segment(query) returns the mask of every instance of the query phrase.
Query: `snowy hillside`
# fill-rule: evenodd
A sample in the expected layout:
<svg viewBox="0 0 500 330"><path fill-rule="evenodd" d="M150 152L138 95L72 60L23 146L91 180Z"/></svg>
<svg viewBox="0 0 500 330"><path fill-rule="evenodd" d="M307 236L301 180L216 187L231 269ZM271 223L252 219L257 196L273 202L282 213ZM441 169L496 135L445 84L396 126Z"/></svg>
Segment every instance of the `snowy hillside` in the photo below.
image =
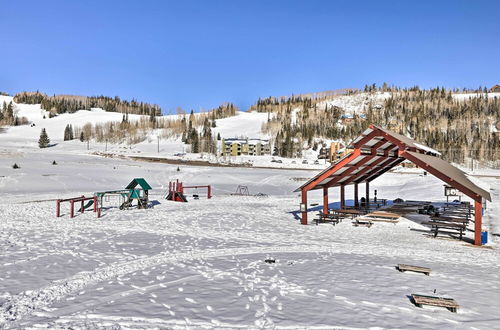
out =
<svg viewBox="0 0 500 330"><path fill-rule="evenodd" d="M359 93L352 95L345 95L337 96L330 100L322 102L318 104L318 108L321 109L326 105L339 107L345 110L345 112L350 114L355 113L359 114L364 112L365 108L372 104L375 108L383 106L384 102L387 98L391 97L391 93L387 92L377 92L375 93Z"/></svg>

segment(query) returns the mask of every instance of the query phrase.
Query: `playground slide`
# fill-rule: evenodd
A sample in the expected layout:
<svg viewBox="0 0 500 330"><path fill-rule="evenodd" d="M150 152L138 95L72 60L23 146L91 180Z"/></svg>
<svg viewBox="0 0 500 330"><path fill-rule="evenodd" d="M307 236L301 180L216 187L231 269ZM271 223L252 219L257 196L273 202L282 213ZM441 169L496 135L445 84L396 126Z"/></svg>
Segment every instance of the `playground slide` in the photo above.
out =
<svg viewBox="0 0 500 330"><path fill-rule="evenodd" d="M88 209L88 208L94 204L94 201L92 200L90 200L87 204L83 206L83 210L82 209L81 207L79 211L82 212L84 210Z"/></svg>

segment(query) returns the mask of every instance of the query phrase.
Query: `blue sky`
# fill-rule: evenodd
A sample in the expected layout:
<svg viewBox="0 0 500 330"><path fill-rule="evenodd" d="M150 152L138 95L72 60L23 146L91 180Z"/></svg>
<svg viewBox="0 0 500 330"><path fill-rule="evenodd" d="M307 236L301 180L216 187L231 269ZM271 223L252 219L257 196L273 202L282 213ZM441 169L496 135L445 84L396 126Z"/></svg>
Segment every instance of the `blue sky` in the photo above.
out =
<svg viewBox="0 0 500 330"><path fill-rule="evenodd" d="M25 90L39 90L51 94L105 95L145 101L160 104L166 113L174 111L179 105L185 109L208 109L227 101L232 102L244 109L260 97L277 96L353 87L362 88L366 84L386 82L402 86L419 86L475 87L500 83L500 1L305 1L207 1L122 1L29 1L0 1L0 90L12 93Z"/></svg>

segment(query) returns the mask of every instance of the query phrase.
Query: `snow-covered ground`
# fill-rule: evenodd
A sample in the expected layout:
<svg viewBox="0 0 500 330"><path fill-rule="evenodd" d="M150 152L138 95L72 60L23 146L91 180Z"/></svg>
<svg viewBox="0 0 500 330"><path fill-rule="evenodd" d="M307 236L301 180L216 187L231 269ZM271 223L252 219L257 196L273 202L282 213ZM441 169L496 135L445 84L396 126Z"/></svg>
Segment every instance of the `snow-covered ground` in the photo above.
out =
<svg viewBox="0 0 500 330"><path fill-rule="evenodd" d="M495 92L497 93L489 92L491 93L456 93L452 94L452 97L458 100L468 100L469 98L482 97L495 98L493 97L500 98L500 93Z"/></svg>
<svg viewBox="0 0 500 330"><path fill-rule="evenodd" d="M337 225L301 226L298 220L299 196L292 191L314 173L310 171L246 168L198 167L169 165L95 156L55 147L44 150L0 141L0 328L114 328L137 329L163 328L218 329L254 328L317 329L346 328L450 328L491 329L497 327L500 316L500 286L498 238L493 233L500 234L500 179L492 177L481 178L490 189L494 200L487 208L484 227L490 231L490 248L474 248L469 242L474 234L468 230L465 241L429 238L421 224L422 216L412 215L396 224L378 223L371 228L353 227L348 220ZM86 195L98 191L124 188L133 177L144 177L154 187L151 196L155 208L144 210L118 210L116 200L106 201L103 217L98 219L91 210L69 219L67 205L62 206L63 217L55 218L55 199ZM443 201L442 181L414 170L400 173L388 173L372 183L371 188L377 189L379 198L398 198ZM187 184L212 184L215 196L207 201L202 190L188 193L189 203L167 202L163 197L169 180L178 179ZM461 305L457 314L438 308L416 308L407 297L413 293L452 297ZM430 276L412 273L400 273L393 267L399 263L414 264L433 268ZM231 196L238 185L247 185L251 194L264 193L269 197ZM320 192L309 195L309 203L321 203ZM331 189L332 208L338 204L338 191ZM310 220L321 206L311 205ZM277 259L273 265L263 261L267 258ZM202 198L193 200L192 193L198 193ZM10 168L15 161L21 169ZM345 194L353 196L349 187Z"/></svg>

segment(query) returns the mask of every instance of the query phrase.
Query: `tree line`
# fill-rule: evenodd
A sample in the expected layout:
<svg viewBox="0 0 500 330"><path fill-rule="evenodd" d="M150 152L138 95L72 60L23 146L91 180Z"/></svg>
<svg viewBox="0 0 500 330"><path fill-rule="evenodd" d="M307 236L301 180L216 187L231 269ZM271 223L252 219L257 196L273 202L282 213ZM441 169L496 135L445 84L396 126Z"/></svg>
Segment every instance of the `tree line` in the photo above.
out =
<svg viewBox="0 0 500 330"><path fill-rule="evenodd" d="M370 101L363 107L364 118L355 114L350 121L340 120L345 113L344 109L310 98L296 97L259 99L252 109L270 112L267 123L263 124L263 130L272 136L276 154L285 157L298 157L304 149L313 147L318 139L326 139L341 140L348 143L363 132L371 123L411 137L441 152L446 160L463 164L469 158L484 162L491 166L500 166L500 135L493 129L500 119L500 102L499 98L488 95L488 90L482 87L471 90L448 90L442 87L424 90L416 86L409 88L399 88L385 84L379 88L375 84L365 86L364 93L368 95L372 93L392 92L382 103ZM467 98L456 98L452 96L457 92L479 93ZM292 124L292 112L297 117Z"/></svg>
<svg viewBox="0 0 500 330"><path fill-rule="evenodd" d="M154 104L139 102L133 99L130 101L121 99L117 96L113 97L103 96L86 96L64 95L57 95L49 96L43 93L38 91L34 92L25 92L17 93L14 97L14 102L18 103L33 104L41 104L41 108L54 114L67 113L72 113L81 110L89 110L92 108L101 108L107 111L134 114L158 116L162 115L160 106Z"/></svg>

